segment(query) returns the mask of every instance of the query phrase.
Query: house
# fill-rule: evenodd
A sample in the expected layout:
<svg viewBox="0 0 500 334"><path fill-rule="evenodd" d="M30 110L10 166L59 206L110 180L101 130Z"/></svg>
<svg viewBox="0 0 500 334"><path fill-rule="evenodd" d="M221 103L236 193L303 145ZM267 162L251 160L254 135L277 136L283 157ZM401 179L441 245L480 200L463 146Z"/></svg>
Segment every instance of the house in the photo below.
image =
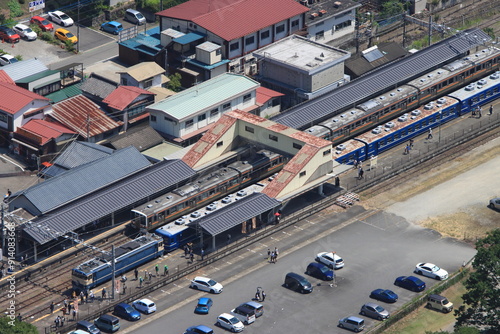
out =
<svg viewBox="0 0 500 334"><path fill-rule="evenodd" d="M251 110L243 110L248 111L259 116L264 117L272 116L279 113L281 109L281 97L285 95L283 94L264 87L258 87L256 90L256 105L258 108L255 112Z"/></svg>
<svg viewBox="0 0 500 334"><path fill-rule="evenodd" d="M163 137L157 132L148 124L142 124L132 128L126 132L122 132L112 137L107 140L101 145L116 149L121 149L129 146L133 146L140 152L144 151L163 143L164 141Z"/></svg>
<svg viewBox="0 0 500 334"><path fill-rule="evenodd" d="M39 157L44 155L47 159L51 153L55 153L59 151L75 138L76 132L60 124L39 119L32 119L22 126L17 128L15 132L13 133L12 144L14 152L28 160L29 161L34 159L33 164L44 162L36 159Z"/></svg>
<svg viewBox="0 0 500 334"><path fill-rule="evenodd" d="M238 1L216 0L209 2L202 0L191 0L162 11L156 14L160 19L160 32L170 28L186 34L193 32L206 36L205 40L221 46L222 58L232 60L228 65L229 71L241 73L247 71L249 66L254 60L251 53L255 50L281 39L305 27L305 14L310 9L293 0L242 0Z"/></svg>
<svg viewBox="0 0 500 334"><path fill-rule="evenodd" d="M12 84L0 81L0 111L0 137L2 141L10 137L11 133L15 132L17 128L25 124L31 119L42 119L45 113L52 109L51 107L49 99L20 87ZM2 142L2 144L6 144L6 142Z"/></svg>
<svg viewBox="0 0 500 334"><path fill-rule="evenodd" d="M286 95L281 101L287 108L304 101L309 100L328 92L340 86L349 81L349 77L344 75L344 62L350 57L350 53L333 47L310 40L301 36L293 35L258 50L253 53L259 61L258 73L255 77L265 86Z"/></svg>
<svg viewBox="0 0 500 334"><path fill-rule="evenodd" d="M82 92L82 95L86 97L99 104L103 101L102 100L108 96L119 86L118 82L112 80L96 73L91 73L89 77L81 84L80 88Z"/></svg>
<svg viewBox="0 0 500 334"><path fill-rule="evenodd" d="M165 70L160 66L154 62L143 62L130 67L129 67L122 71L117 72L120 76L120 84L126 86L134 86L145 90L154 87L161 87L168 83L169 79L165 75Z"/></svg>
<svg viewBox="0 0 500 334"><path fill-rule="evenodd" d="M123 125L123 121L117 121L111 118L94 102L82 95L78 95L62 101L53 105L52 111L46 115L52 120L60 123L79 134L79 139L84 139L90 142L98 142L111 136L119 132L120 127Z"/></svg>

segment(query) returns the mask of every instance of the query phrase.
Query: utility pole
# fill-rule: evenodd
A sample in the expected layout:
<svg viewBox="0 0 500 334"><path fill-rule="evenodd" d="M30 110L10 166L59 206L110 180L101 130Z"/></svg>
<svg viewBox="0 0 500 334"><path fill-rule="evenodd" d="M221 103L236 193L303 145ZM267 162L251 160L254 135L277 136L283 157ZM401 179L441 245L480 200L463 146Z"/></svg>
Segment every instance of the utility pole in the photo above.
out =
<svg viewBox="0 0 500 334"><path fill-rule="evenodd" d="M115 247L113 244L111 252L112 256L111 262L112 260L112 290L111 299L114 300L115 296L115 272L116 274L115 267Z"/></svg>
<svg viewBox="0 0 500 334"><path fill-rule="evenodd" d="M403 39L402 44L403 48L405 48L406 38L406 13L403 13Z"/></svg>
<svg viewBox="0 0 500 334"><path fill-rule="evenodd" d="M5 248L5 239L4 226L5 228L4 219L4 203L1 203L1 228L0 232L1 234L1 252L0 257L3 256L3 252Z"/></svg>
<svg viewBox="0 0 500 334"><path fill-rule="evenodd" d="M80 22L80 0L78 0L77 11L77 41L78 39L77 48L77 53L79 53L80 35L79 20Z"/></svg>
<svg viewBox="0 0 500 334"><path fill-rule="evenodd" d="M89 142L90 130L90 116L91 115L87 114L86 127L87 142Z"/></svg>
<svg viewBox="0 0 500 334"><path fill-rule="evenodd" d="M433 15L429 16L429 25L428 32L429 30L428 39L428 46L431 46L432 40L432 16Z"/></svg>

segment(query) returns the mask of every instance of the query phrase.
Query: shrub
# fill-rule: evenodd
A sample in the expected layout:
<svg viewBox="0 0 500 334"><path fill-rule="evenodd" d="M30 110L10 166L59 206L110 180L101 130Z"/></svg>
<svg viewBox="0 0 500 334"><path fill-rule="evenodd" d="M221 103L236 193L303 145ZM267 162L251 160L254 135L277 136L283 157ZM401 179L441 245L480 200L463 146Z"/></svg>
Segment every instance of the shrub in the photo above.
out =
<svg viewBox="0 0 500 334"><path fill-rule="evenodd" d="M40 39L41 39L50 43L55 43L55 39L51 33L49 32L43 32L39 34Z"/></svg>
<svg viewBox="0 0 500 334"><path fill-rule="evenodd" d="M13 17L18 17L23 15L23 12L19 3L17 0L10 0L7 4L8 7L10 11L10 16Z"/></svg>

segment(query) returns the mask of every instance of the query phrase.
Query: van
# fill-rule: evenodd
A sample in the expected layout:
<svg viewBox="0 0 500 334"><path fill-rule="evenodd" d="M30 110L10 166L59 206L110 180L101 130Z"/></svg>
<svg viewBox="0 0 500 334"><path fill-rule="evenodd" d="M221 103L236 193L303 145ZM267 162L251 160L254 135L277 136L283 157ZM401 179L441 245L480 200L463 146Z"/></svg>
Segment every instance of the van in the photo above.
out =
<svg viewBox="0 0 500 334"><path fill-rule="evenodd" d="M90 322L85 320L80 320L82 321L77 322L76 327L77 330L83 330L89 333L94 334L101 334L101 332L94 324Z"/></svg>
<svg viewBox="0 0 500 334"><path fill-rule="evenodd" d="M127 9L125 13L125 20L126 20L134 24L141 25L146 23L146 19L139 11L132 9Z"/></svg>
<svg viewBox="0 0 500 334"><path fill-rule="evenodd" d="M102 315L98 318L94 320L94 324L100 329L104 331L110 332L114 332L118 330L119 330L120 326L119 319L111 315L105 314L103 315Z"/></svg>
<svg viewBox="0 0 500 334"><path fill-rule="evenodd" d="M241 305L231 311L232 316L233 315L241 321L246 325L253 323L256 319L254 310L248 307Z"/></svg>
<svg viewBox="0 0 500 334"><path fill-rule="evenodd" d="M427 307L429 308L433 308L441 311L447 313L451 312L453 309L453 303L449 302L447 298L439 295L432 294L428 296L428 300Z"/></svg>
<svg viewBox="0 0 500 334"><path fill-rule="evenodd" d="M312 285L307 279L300 275L292 272L285 275L284 286L289 289L303 293L309 293L313 291L313 289Z"/></svg>
<svg viewBox="0 0 500 334"><path fill-rule="evenodd" d="M252 301L250 301L243 304L241 305L247 307L254 310L255 312L255 317L257 318L263 315L264 311L264 308L262 304Z"/></svg>
<svg viewBox="0 0 500 334"><path fill-rule="evenodd" d="M339 326L340 328L344 328L352 330L355 332L359 332L363 330L364 328L364 320L360 318L353 316L348 316L350 317L346 317L339 320Z"/></svg>

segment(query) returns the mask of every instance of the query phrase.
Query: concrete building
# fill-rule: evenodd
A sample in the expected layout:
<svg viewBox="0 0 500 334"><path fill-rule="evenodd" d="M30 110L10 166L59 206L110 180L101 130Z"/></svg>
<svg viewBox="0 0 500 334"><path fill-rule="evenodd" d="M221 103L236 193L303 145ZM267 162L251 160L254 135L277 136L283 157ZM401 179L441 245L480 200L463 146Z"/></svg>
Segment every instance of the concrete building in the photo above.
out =
<svg viewBox="0 0 500 334"><path fill-rule="evenodd" d="M283 106L289 107L306 100L309 100L328 92L342 85L350 80L344 73L344 62L350 57L350 53L345 51L312 41L300 36L293 35L253 52L259 63L257 79L265 86L285 94L286 96L283 100Z"/></svg>

